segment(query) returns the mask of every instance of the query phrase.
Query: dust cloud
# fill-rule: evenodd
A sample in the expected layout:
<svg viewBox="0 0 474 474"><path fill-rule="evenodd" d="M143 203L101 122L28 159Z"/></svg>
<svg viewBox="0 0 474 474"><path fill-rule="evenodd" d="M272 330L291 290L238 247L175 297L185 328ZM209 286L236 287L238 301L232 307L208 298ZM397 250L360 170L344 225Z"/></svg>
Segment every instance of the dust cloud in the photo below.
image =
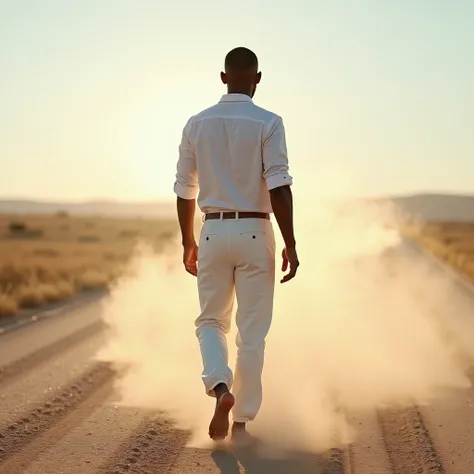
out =
<svg viewBox="0 0 474 474"><path fill-rule="evenodd" d="M455 358L456 344L447 340L433 317L434 313L450 316L466 311L447 276L431 270L425 260L411 253L397 231L397 213L390 204L378 205L362 202L340 205L349 196L339 188L335 194L344 200L306 194L295 189L297 237L301 267L295 280L276 287L274 320L267 341L264 375L264 402L259 416L249 429L270 445L282 448L318 451L330 447L337 432L345 443L357 436L357 430L345 418L347 412L415 402L425 403L452 390L470 386L461 365ZM199 309L195 279L182 270L180 246L176 243L163 255L156 255L146 246L140 246L131 261L129 271L113 289L103 308L103 317L109 328L109 338L97 357L128 369L115 381L119 403L164 412L182 428L193 432L191 444L201 447L207 443L207 426L214 407L214 400L206 396L200 379L201 361L194 325ZM232 366L235 359L235 325L228 339Z"/></svg>

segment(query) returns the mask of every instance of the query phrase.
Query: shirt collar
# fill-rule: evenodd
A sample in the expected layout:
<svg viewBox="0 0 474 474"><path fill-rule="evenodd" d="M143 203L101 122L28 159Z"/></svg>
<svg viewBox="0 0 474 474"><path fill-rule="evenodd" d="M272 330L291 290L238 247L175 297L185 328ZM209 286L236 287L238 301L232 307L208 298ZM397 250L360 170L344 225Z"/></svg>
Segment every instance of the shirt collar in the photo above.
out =
<svg viewBox="0 0 474 474"><path fill-rule="evenodd" d="M221 98L219 102L221 103L236 102L248 102L253 103L253 101L251 97L245 94L237 93L233 93L229 94L224 94Z"/></svg>

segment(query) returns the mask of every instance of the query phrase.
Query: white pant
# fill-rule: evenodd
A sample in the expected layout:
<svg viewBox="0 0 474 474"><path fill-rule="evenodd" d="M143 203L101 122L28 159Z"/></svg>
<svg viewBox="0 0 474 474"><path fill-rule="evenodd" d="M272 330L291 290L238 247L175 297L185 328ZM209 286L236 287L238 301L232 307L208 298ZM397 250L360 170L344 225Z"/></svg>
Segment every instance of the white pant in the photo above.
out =
<svg viewBox="0 0 474 474"><path fill-rule="evenodd" d="M220 383L225 383L230 388L234 385L233 391L236 401L233 411L234 422L246 422L254 419L262 404L262 385L261 378L264 360L265 341L272 319L275 278L275 241L271 221L264 219L239 219L209 220L204 223L200 236L198 260L198 285L201 313L195 323L203 361L203 371L202 378L208 395L215 396L214 387ZM232 371L229 367L226 335L230 329L234 295L236 295L238 308L236 318L238 333L236 338L237 352L237 360L235 372L235 385Z"/></svg>

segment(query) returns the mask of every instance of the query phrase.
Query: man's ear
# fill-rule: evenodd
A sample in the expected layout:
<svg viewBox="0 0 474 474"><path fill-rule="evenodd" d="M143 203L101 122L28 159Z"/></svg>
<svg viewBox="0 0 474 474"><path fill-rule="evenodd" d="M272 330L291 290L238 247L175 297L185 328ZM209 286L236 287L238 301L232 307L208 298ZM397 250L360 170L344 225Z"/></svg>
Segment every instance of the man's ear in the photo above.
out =
<svg viewBox="0 0 474 474"><path fill-rule="evenodd" d="M221 80L223 84L227 84L227 76L225 72L221 72L220 74Z"/></svg>
<svg viewBox="0 0 474 474"><path fill-rule="evenodd" d="M258 84L259 84L261 80L262 74L261 72L258 72L256 76L256 80L255 83Z"/></svg>

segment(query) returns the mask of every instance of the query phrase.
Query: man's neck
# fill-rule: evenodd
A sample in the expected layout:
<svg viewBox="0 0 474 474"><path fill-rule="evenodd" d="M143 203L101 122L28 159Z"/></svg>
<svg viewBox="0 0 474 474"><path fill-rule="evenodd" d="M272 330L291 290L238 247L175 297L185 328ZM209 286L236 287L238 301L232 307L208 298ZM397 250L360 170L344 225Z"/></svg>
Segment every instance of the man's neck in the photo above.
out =
<svg viewBox="0 0 474 474"><path fill-rule="evenodd" d="M241 89L233 88L234 89L229 88L227 92L229 94L239 94L246 95L250 97L252 97L251 94L251 92L247 90L246 91Z"/></svg>

